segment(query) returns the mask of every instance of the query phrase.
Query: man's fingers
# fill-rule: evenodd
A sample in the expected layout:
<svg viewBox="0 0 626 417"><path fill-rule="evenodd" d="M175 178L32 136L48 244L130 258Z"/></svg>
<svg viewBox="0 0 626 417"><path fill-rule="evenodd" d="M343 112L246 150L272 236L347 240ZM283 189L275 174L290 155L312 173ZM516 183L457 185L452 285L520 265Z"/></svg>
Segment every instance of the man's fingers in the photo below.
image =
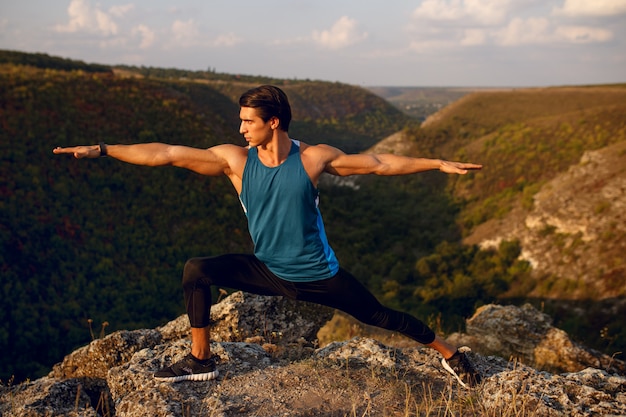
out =
<svg viewBox="0 0 626 417"><path fill-rule="evenodd" d="M53 153L57 154L70 153L74 153L74 148L64 148L58 147L54 149L53 148Z"/></svg>
<svg viewBox="0 0 626 417"><path fill-rule="evenodd" d="M72 154L76 158L82 158L88 156L89 150L85 149L81 149L84 147L68 147L66 148L58 147L53 149L53 153L56 154Z"/></svg>
<svg viewBox="0 0 626 417"><path fill-rule="evenodd" d="M470 170L478 170L482 169L482 165L479 164L469 163L453 162L445 161L442 168L444 172L452 173L465 174Z"/></svg>

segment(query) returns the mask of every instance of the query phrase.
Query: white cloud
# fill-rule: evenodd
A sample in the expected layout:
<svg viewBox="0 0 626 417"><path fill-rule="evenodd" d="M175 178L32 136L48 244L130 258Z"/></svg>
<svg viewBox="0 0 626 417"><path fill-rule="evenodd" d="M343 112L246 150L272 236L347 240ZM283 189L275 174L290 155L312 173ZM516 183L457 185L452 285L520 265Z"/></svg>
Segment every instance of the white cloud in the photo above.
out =
<svg viewBox="0 0 626 417"><path fill-rule="evenodd" d="M512 5L512 0L425 0L413 11L413 17L419 19L424 19L436 21L454 21L469 20L484 24L497 24L502 22L506 17Z"/></svg>
<svg viewBox="0 0 626 417"><path fill-rule="evenodd" d="M535 44L546 43L554 39L549 30L550 25L548 19L544 18L530 18L526 19L518 18L514 18L506 27L496 32L496 42L501 45L509 46L527 44Z"/></svg>
<svg viewBox="0 0 626 417"><path fill-rule="evenodd" d="M510 0L465 0L465 5L467 13L478 22L485 24L494 24L501 23L506 17L509 11L511 2Z"/></svg>
<svg viewBox="0 0 626 417"><path fill-rule="evenodd" d="M508 46L512 46L528 44L565 43L577 43L579 44L605 42L613 39L613 33L607 29L585 26L562 26L552 27L549 20L545 18L533 18L525 19L517 18L512 20L508 26L496 33L496 42L501 45Z"/></svg>
<svg viewBox="0 0 626 417"><path fill-rule="evenodd" d="M563 15L573 17L595 16L597 17L617 15L626 13L626 0L565 0L563 7L558 7L553 9L553 13L557 15Z"/></svg>
<svg viewBox="0 0 626 417"><path fill-rule="evenodd" d="M176 48L212 47L231 47L241 43L244 40L231 32L217 36L213 39L208 39L208 36L202 34L200 28L193 18L186 21L175 20L171 27L171 39L166 46L167 49Z"/></svg>
<svg viewBox="0 0 626 417"><path fill-rule="evenodd" d="M88 0L72 0L67 10L69 18L69 22L64 25L58 25L54 28L60 32L74 33L79 32L83 32L98 33L102 35L115 35L118 31L118 27L112 18L110 13L106 13L97 7L93 8Z"/></svg>
<svg viewBox="0 0 626 417"><path fill-rule="evenodd" d="M121 5L113 6L109 9L109 13L117 17L122 17L135 8L134 4L127 4L125 5Z"/></svg>
<svg viewBox="0 0 626 417"><path fill-rule="evenodd" d="M461 0L424 0L417 9L414 10L413 15L416 18L422 18L432 20L455 20L462 19L465 14L463 8L463 4Z"/></svg>
<svg viewBox="0 0 626 417"><path fill-rule="evenodd" d="M132 29L131 35L135 36L138 35L141 39L139 47L142 49L146 49L153 45L156 38L155 32L145 25L141 24Z"/></svg>
<svg viewBox="0 0 626 417"><path fill-rule="evenodd" d="M173 36L173 40L177 47L189 47L197 44L200 38L198 29L197 25L193 19L186 20L188 21L175 20L171 27L171 31Z"/></svg>
<svg viewBox="0 0 626 417"><path fill-rule="evenodd" d="M420 53L465 47L472 47L491 44L506 47L526 45L565 44L585 44L606 42L616 37L610 28L596 26L591 22L582 22L578 25L564 25L557 15L564 14L595 17L626 11L626 0L553 0L564 6L558 13L553 9L550 16L550 7L536 0L424 0L413 12L413 21L408 29L412 38L409 42L409 49Z"/></svg>
<svg viewBox="0 0 626 417"><path fill-rule="evenodd" d="M319 31L315 30L312 35L313 41L322 46L331 49L338 49L346 47L359 42L367 38L367 32L359 33L357 29L357 21L344 15L334 24L330 30Z"/></svg>

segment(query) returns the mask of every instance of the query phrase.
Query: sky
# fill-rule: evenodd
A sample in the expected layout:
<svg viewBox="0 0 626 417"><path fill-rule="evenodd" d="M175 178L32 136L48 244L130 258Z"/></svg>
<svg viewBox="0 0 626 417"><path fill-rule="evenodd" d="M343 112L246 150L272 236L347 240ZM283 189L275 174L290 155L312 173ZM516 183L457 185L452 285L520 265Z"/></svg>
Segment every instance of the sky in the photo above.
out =
<svg viewBox="0 0 626 417"><path fill-rule="evenodd" d="M264 0L260 1L234 0L0 0L0 49L43 53L93 63L112 65L119 64L200 70L281 78L338 81L360 86L489 87L533 87L614 83L626 82L626 0Z"/></svg>

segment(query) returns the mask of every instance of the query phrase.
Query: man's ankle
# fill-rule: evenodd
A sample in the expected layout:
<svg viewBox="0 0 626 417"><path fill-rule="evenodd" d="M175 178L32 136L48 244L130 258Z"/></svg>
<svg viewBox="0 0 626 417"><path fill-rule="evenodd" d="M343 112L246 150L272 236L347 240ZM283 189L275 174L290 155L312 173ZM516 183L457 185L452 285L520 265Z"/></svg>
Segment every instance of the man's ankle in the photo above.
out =
<svg viewBox="0 0 626 417"><path fill-rule="evenodd" d="M203 354L195 355L197 354L191 353L192 358L199 362L204 362L211 358L212 354L209 352L208 354L203 352Z"/></svg>

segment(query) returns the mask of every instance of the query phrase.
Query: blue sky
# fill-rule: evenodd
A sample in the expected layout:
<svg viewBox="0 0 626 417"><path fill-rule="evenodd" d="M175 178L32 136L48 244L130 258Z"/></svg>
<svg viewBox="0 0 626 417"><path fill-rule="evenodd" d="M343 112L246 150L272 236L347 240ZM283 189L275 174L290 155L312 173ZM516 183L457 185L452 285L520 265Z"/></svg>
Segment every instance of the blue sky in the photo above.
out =
<svg viewBox="0 0 626 417"><path fill-rule="evenodd" d="M46 53L93 63L140 65L198 70L213 69L220 72L290 78L328 80L366 86L548 86L626 82L626 0L386 0L266 0L260 1L234 0L23 0L15 1L3 0L0 6L0 49Z"/></svg>

